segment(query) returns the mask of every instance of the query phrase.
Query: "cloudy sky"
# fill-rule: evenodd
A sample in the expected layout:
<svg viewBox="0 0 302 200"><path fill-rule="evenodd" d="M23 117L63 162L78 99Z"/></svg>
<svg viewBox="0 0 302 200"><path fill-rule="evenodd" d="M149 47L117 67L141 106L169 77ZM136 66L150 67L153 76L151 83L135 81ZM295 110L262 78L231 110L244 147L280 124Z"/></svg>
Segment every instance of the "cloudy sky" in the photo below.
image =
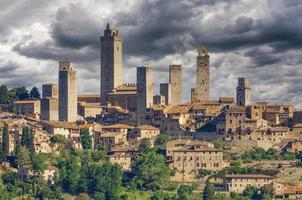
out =
<svg viewBox="0 0 302 200"><path fill-rule="evenodd" d="M52 82L57 82L58 61L66 58L72 61L78 72L78 87L79 93L99 93L99 65L100 61L99 44L99 38L108 21L112 27L119 29L124 41L123 73L125 82L135 82L136 77L136 67L149 64L154 68L155 83L158 91L159 83L168 81L168 64L182 64L184 68L183 73L183 85L184 100L190 99L190 88L195 86L195 66L198 47L207 45L210 53L211 79L211 96L214 100L220 96L234 96L238 77L244 76L250 79L252 90L252 101L270 101L274 103L290 103L302 108L302 1L298 0L125 0L53 0L49 1L41 0L0 0L0 84L5 84L11 87L24 85L29 88L33 86L41 87L41 83Z"/></svg>

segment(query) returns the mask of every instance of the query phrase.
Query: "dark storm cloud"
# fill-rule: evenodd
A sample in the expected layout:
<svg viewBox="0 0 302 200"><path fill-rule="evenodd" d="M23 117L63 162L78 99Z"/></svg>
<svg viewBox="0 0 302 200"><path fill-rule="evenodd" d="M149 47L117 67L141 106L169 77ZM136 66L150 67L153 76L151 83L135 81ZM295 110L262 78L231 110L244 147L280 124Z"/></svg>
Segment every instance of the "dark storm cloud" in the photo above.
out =
<svg viewBox="0 0 302 200"><path fill-rule="evenodd" d="M70 49L58 48L54 46L53 45L51 41L50 41L40 44L31 43L26 45L20 44L14 45L13 50L17 52L21 55L31 58L41 59L48 60L55 60L57 61L65 59L71 60L73 62L80 62L78 63L87 62L94 62L94 61L99 59L99 53L93 49L82 47L81 50L74 49Z"/></svg>
<svg viewBox="0 0 302 200"><path fill-rule="evenodd" d="M75 48L82 48L88 46L92 47L97 48L100 34L100 25L95 22L89 15L86 11L76 5L72 4L69 8L60 8L56 14L56 17L52 25L52 36L57 45L61 47L66 47L74 49Z"/></svg>

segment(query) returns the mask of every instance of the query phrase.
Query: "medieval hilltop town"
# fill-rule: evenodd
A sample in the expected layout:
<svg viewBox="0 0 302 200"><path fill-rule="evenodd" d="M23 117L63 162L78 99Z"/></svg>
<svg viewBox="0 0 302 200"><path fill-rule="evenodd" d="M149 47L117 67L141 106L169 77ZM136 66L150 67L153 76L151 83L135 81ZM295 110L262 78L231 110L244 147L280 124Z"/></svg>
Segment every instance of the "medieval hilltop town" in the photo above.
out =
<svg viewBox="0 0 302 200"><path fill-rule="evenodd" d="M295 109L294 105L282 104L274 105L269 102L251 102L252 87L246 77L238 77L238 83L234 88L237 97L219 97L219 99L210 99L210 54L206 47L198 48L196 52L196 86L191 89L191 101L182 102L182 65L169 64L168 83L160 83L160 94L154 94L153 70L151 66L137 67L136 83L123 84L123 61L123 39L118 29L112 29L108 23L100 40L101 53L100 62L100 93L86 95L77 95L77 71L69 60L59 61L58 72L58 84L54 83L42 84L42 98L33 98L17 99L13 102L0 105L0 118L2 161L0 173L14 172L19 179L25 182L36 175L34 168L27 163L14 165L12 158L17 158L20 146L29 145L24 141L25 134L32 134L32 151L36 154L43 154L50 158L64 150L69 151L82 152L88 149L94 152L100 151L105 152L104 161L118 166L125 173L133 173L134 168L137 169L138 161L145 150L141 147L153 149L164 158L164 163L172 172L166 178L177 188L182 185L192 185L197 186L190 192L204 195L211 185L216 196L234 199L236 195L245 196L248 187L255 189L260 196L268 187L272 190L264 194L277 199L302 199L302 169L301 165L302 137L302 110ZM40 173L47 184L56 184L56 176L62 177L62 170L59 164L48 160L48 166Z"/></svg>

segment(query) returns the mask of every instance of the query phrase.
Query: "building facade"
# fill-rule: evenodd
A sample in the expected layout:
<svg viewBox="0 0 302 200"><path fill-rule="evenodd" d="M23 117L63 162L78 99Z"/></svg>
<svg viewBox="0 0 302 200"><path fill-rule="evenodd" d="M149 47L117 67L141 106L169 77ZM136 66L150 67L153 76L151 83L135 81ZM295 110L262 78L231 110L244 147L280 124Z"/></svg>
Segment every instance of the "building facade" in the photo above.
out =
<svg viewBox="0 0 302 200"><path fill-rule="evenodd" d="M59 121L68 121L73 122L77 120L77 88L76 71L72 66L70 62L68 61L62 61L60 62L59 63Z"/></svg>
<svg viewBox="0 0 302 200"><path fill-rule="evenodd" d="M111 92L115 88L122 85L122 40L117 29L111 29L109 23L104 31L104 35L100 37L101 43L101 83L100 81L101 87L101 104L105 104L107 100L107 94Z"/></svg>

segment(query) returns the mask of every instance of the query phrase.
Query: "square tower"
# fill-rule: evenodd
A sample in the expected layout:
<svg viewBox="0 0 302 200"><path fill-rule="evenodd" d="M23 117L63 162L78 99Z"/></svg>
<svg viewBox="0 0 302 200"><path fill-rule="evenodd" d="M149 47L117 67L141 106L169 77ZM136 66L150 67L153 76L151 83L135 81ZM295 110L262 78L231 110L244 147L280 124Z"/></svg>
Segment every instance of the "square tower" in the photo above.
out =
<svg viewBox="0 0 302 200"><path fill-rule="evenodd" d="M169 83L161 83L160 86L160 95L164 96L165 98L165 104L167 105L171 103L170 101L171 99L171 87Z"/></svg>
<svg viewBox="0 0 302 200"><path fill-rule="evenodd" d="M197 64L197 75L196 96L197 100L204 101L205 101L209 100L210 94L210 77L209 60L208 49L205 47L198 49Z"/></svg>
<svg viewBox="0 0 302 200"><path fill-rule="evenodd" d="M147 109L151 107L153 104L153 95L154 89L153 78L153 74L152 67L148 66L137 67L137 109L136 107L137 115L137 122L138 124L142 124L146 122Z"/></svg>
<svg viewBox="0 0 302 200"><path fill-rule="evenodd" d="M182 101L182 66L180 65L170 65L169 68L169 83L171 88L171 92L170 101L171 105L176 105L181 103Z"/></svg>
<svg viewBox="0 0 302 200"><path fill-rule="evenodd" d="M245 78L238 78L238 85L236 89L236 97L237 105L240 106L247 106L251 104L251 89L249 83L249 81Z"/></svg>
<svg viewBox="0 0 302 200"><path fill-rule="evenodd" d="M57 98L58 98L58 86L57 84L49 83L47 84L43 84L42 87L42 98L50 97Z"/></svg>
<svg viewBox="0 0 302 200"><path fill-rule="evenodd" d="M122 85L122 39L119 34L119 31L115 29L111 29L108 22L106 29L104 31L104 35L100 37L101 45L101 77L100 81L101 95L101 103L104 104L107 102L107 95L115 88Z"/></svg>
<svg viewBox="0 0 302 200"><path fill-rule="evenodd" d="M70 62L68 61L63 61L59 62L59 121L66 121L75 122L77 118L77 87L76 74L76 70L73 69Z"/></svg>
<svg viewBox="0 0 302 200"><path fill-rule="evenodd" d="M54 84L50 83L48 84L43 84L42 86L42 90L41 109L41 118L42 120L53 121L57 121L58 119L58 88L57 84Z"/></svg>

